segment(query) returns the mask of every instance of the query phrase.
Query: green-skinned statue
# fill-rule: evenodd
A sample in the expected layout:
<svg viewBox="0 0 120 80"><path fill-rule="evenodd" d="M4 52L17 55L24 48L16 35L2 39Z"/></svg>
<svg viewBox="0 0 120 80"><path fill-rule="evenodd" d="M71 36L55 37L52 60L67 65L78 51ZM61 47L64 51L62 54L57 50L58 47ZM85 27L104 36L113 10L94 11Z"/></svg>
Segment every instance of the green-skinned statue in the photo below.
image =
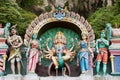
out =
<svg viewBox="0 0 120 80"><path fill-rule="evenodd" d="M103 75L107 74L106 73L107 65L108 57L108 53L107 48L109 44L109 41L104 38L105 36L105 31L102 31L101 34L101 38L96 40L96 48L95 46L96 50L97 56L96 62L97 60L96 67L96 71L98 76L100 69L100 64L102 61L103 65L102 69L103 71Z"/></svg>
<svg viewBox="0 0 120 80"><path fill-rule="evenodd" d="M9 30L10 30L11 23L6 23L5 30L5 38L8 38L9 34Z"/></svg>

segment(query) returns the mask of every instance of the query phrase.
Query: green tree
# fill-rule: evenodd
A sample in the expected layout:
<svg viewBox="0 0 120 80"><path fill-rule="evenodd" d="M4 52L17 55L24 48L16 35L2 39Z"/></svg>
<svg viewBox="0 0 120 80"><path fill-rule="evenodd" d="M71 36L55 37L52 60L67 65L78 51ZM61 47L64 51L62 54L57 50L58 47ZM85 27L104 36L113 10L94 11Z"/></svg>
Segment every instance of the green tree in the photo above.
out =
<svg viewBox="0 0 120 80"><path fill-rule="evenodd" d="M9 22L13 24L17 24L18 26L17 25L18 29L18 30L20 34L20 35L24 35L25 32L27 27L28 27L28 23L29 25L30 23L36 16L36 15L30 12L24 10L18 6L19 5L15 3L15 2L7 0L3 0L2 2L1 0L0 7L0 24L1 22L4 26L7 22Z"/></svg>

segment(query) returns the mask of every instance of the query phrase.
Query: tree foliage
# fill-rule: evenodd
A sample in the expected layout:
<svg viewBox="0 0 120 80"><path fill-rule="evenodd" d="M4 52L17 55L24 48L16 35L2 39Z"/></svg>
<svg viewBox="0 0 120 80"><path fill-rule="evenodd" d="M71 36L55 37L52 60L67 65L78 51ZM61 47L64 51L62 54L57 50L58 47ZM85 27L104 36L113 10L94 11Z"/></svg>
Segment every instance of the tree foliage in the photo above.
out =
<svg viewBox="0 0 120 80"><path fill-rule="evenodd" d="M28 10L33 6L36 5L40 5L41 6L44 4L44 0L17 0L17 2L19 5L21 7Z"/></svg>
<svg viewBox="0 0 120 80"><path fill-rule="evenodd" d="M30 24L30 23L35 17L36 16L32 13L24 10L18 6L15 2L7 0L3 0L2 2L1 0L0 7L0 24L1 22L4 26L7 22L9 22L13 24L17 24L18 25L17 28L18 26L18 30L21 36L22 35L25 33L27 26L28 28L28 24Z"/></svg>
<svg viewBox="0 0 120 80"><path fill-rule="evenodd" d="M117 6L120 6L120 5L118 5L120 3L118 2L116 2L115 5L107 7L104 7L99 9L92 15L88 18L89 23L91 24L93 28L96 35L96 38L98 38L100 34L101 30L105 29L106 22L107 23L111 23L113 27L115 23L116 25L116 22L119 26L120 24L120 12L119 7Z"/></svg>
<svg viewBox="0 0 120 80"><path fill-rule="evenodd" d="M44 4L44 0L16 0L17 2L17 3L11 0L0 0L0 23L3 23L5 26L5 23L10 22L13 24L18 24L19 32L22 36L25 33L26 29L30 23L36 16L34 13L30 12L29 11L31 10L29 10L32 5L42 5ZM115 23L116 23L120 25L120 0L116 0L116 3L112 6L100 8L96 11L94 11L96 12L90 15L92 16L88 16L88 20L89 22L92 26L96 35L96 38L98 38L100 34L101 30L103 30L105 28L105 24L109 22L110 23L111 23L113 27ZM51 11L50 6L46 6L45 9L45 11ZM75 11L78 13L79 13L79 11ZM68 3L65 4L68 6ZM82 12L85 13L87 12ZM27 9L28 11L26 11ZM76 8L77 10L77 7ZM81 13L80 14L81 16Z"/></svg>

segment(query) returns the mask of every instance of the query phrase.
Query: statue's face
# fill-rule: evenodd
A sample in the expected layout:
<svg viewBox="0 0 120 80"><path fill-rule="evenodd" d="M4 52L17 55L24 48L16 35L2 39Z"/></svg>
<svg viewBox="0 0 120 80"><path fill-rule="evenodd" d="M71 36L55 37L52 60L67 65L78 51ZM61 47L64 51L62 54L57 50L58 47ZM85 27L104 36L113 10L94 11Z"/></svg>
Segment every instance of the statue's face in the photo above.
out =
<svg viewBox="0 0 120 80"><path fill-rule="evenodd" d="M101 32L101 38L104 38L105 36L105 32Z"/></svg>
<svg viewBox="0 0 120 80"><path fill-rule="evenodd" d="M52 51L55 52L55 48L53 47L52 46Z"/></svg>
<svg viewBox="0 0 120 80"><path fill-rule="evenodd" d="M87 39L86 35L82 35L82 39L85 40Z"/></svg>
<svg viewBox="0 0 120 80"><path fill-rule="evenodd" d="M109 27L112 25L109 23L107 23L106 26Z"/></svg>
<svg viewBox="0 0 120 80"><path fill-rule="evenodd" d="M15 29L12 29L11 32L14 36L17 32Z"/></svg>

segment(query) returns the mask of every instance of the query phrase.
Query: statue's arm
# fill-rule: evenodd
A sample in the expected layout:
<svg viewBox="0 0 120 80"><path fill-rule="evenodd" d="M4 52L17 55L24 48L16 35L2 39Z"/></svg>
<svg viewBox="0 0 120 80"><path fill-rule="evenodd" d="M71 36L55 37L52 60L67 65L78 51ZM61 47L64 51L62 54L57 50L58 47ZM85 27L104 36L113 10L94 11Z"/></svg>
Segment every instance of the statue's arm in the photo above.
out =
<svg viewBox="0 0 120 80"><path fill-rule="evenodd" d="M49 47L48 46L48 42L46 42L46 47L48 51L51 51Z"/></svg>
<svg viewBox="0 0 120 80"><path fill-rule="evenodd" d="M99 53L99 47L98 49L99 39L96 40L96 44L95 48L97 53Z"/></svg>
<svg viewBox="0 0 120 80"><path fill-rule="evenodd" d="M20 43L19 44L19 48L23 43L22 39L19 35L18 39L19 38Z"/></svg>
<svg viewBox="0 0 120 80"><path fill-rule="evenodd" d="M44 50L43 51L44 53L48 53L49 54L51 52Z"/></svg>
<svg viewBox="0 0 120 80"><path fill-rule="evenodd" d="M109 45L109 41L104 39L102 39L102 40L107 47Z"/></svg>
<svg viewBox="0 0 120 80"><path fill-rule="evenodd" d="M73 44L69 51L71 52L73 50L74 46L74 44Z"/></svg>
<svg viewBox="0 0 120 80"><path fill-rule="evenodd" d="M78 50L82 49L81 48L80 44L81 42L80 40L78 43Z"/></svg>
<svg viewBox="0 0 120 80"><path fill-rule="evenodd" d="M79 57L79 53L78 52L77 59L77 66L79 66L79 59L80 61Z"/></svg>

